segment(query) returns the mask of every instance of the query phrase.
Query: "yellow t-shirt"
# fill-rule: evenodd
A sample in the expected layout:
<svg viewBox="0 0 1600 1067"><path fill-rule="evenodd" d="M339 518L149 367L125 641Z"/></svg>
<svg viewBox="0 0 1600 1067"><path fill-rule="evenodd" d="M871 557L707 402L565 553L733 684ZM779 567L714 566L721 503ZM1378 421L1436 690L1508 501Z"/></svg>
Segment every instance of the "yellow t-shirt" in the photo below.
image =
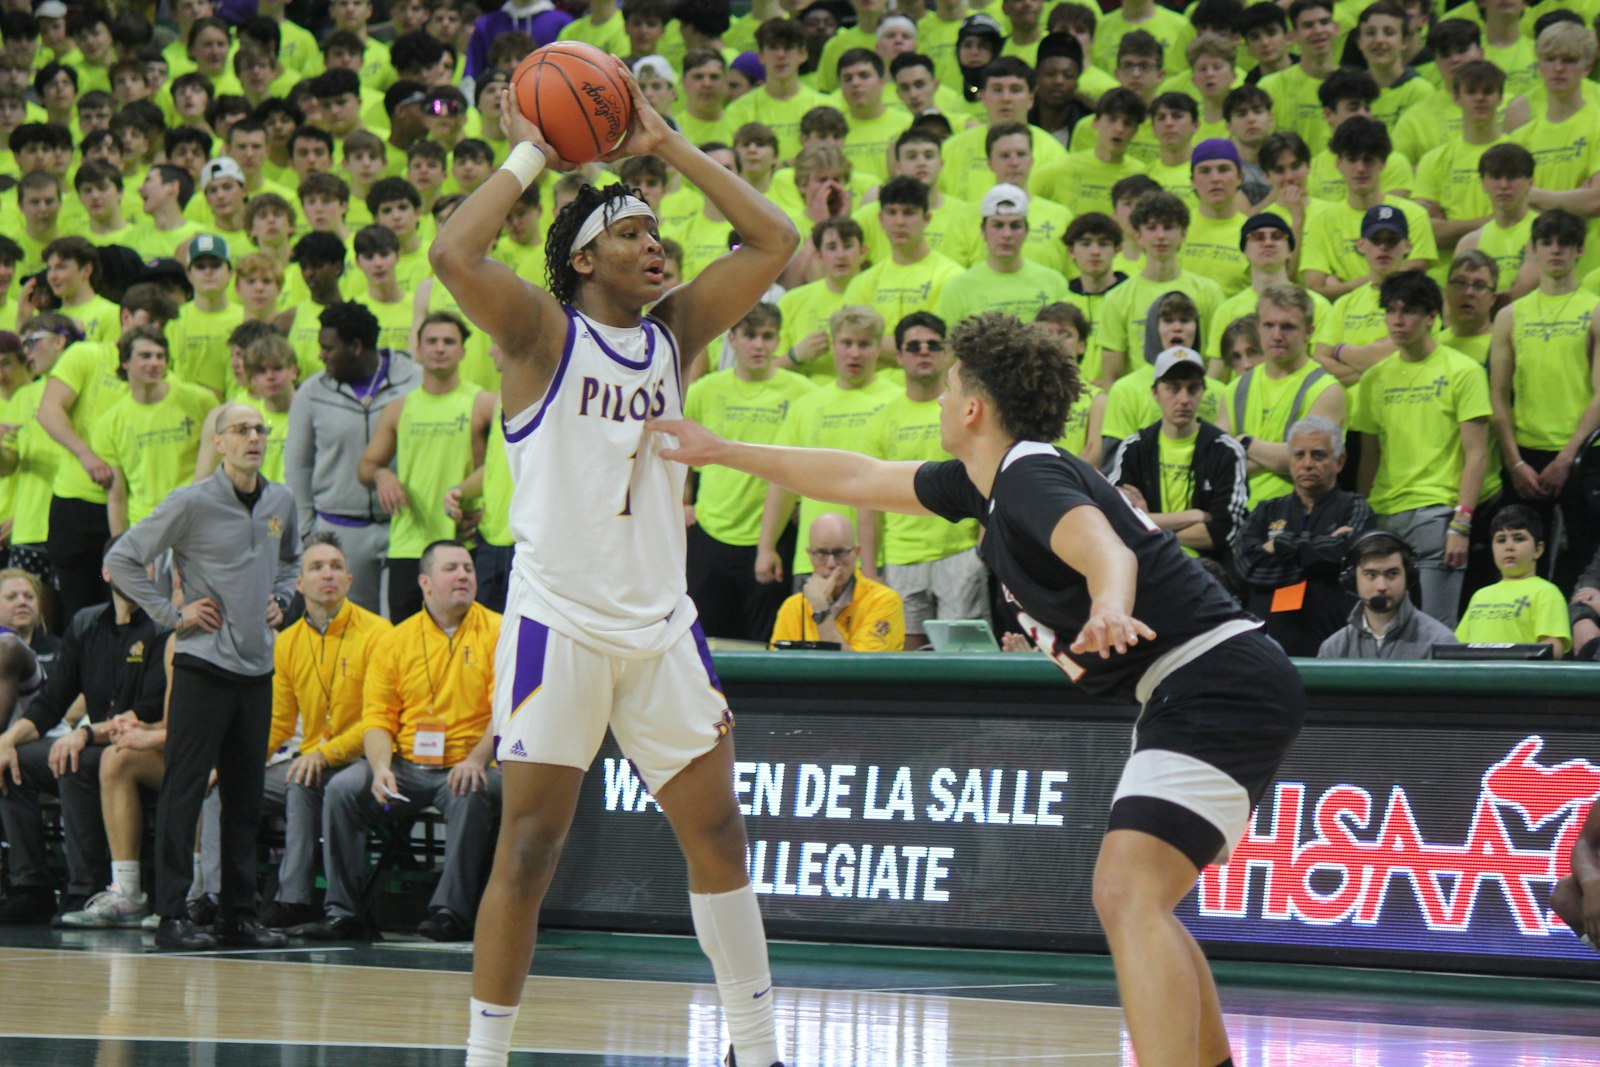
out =
<svg viewBox="0 0 1600 1067"><path fill-rule="evenodd" d="M988 155L985 145L988 127L981 125L955 132L940 148L945 165L939 180L940 191L973 202L980 202L984 194L996 183L988 164ZM1060 142L1045 130L1029 126L1035 171L1066 158L1067 152Z"/></svg>
<svg viewBox="0 0 1600 1067"><path fill-rule="evenodd" d="M207 387L220 399L232 378L228 337L243 322L243 308L231 303L216 311L207 311L192 302L181 308L177 319L167 327L167 333L172 355L172 371L176 377Z"/></svg>
<svg viewBox="0 0 1600 1067"><path fill-rule="evenodd" d="M839 614L835 621L842 637L855 652L895 652L904 650L904 612L901 597L893 589L865 577L858 569L850 602ZM817 626L812 620L811 609L803 594L797 593L787 598L780 608L770 642L817 640Z"/></svg>
<svg viewBox="0 0 1600 1067"><path fill-rule="evenodd" d="M1417 508L1457 502L1465 453L1459 435L1459 424L1491 415L1488 387L1482 368L1466 356L1440 344L1425 358L1414 363L1393 355L1365 372L1358 384L1351 429L1379 437L1382 457L1368 501L1377 515L1389 515Z"/></svg>
<svg viewBox="0 0 1600 1067"><path fill-rule="evenodd" d="M1223 303L1224 295L1217 283L1207 277L1185 270L1171 281L1152 281L1140 275L1133 275L1110 291L1104 304L1100 328L1101 348L1125 352L1129 368L1144 362L1146 320L1150 307L1166 292L1181 291L1193 300L1200 314L1202 341L1212 321L1215 310Z"/></svg>
<svg viewBox="0 0 1600 1067"><path fill-rule="evenodd" d="M898 386L882 378L875 378L872 382L854 389L843 389L833 382L793 400L773 444L817 448L836 448L861 453L864 449L863 430L873 414L901 392ZM834 512L856 523L856 513L853 507L801 497L798 518L800 534L792 569L793 574L809 573L812 568L804 546L812 522L822 514Z"/></svg>
<svg viewBox="0 0 1600 1067"><path fill-rule="evenodd" d="M1026 322L1032 322L1045 304L1066 300L1068 293L1067 281L1059 272L1024 259L1015 272L1000 273L985 263L979 263L960 274L945 286L937 307L937 314L950 328L969 316L989 311L997 311L1016 316Z"/></svg>
<svg viewBox="0 0 1600 1067"><path fill-rule="evenodd" d="M779 156L781 160L791 160L800 150L799 130L800 122L806 112L815 107L828 105L827 96L817 90L801 85L795 95L785 100L777 100L762 88L753 89L731 103L726 110L726 125L729 130L736 130L747 123L758 122L772 130L779 140Z"/></svg>
<svg viewBox="0 0 1600 1067"><path fill-rule="evenodd" d="M75 393L69 414L72 427L79 438L92 447L94 429L111 406L128 394L128 384L117 375L119 366L118 355L114 345L80 342L67 347L49 373L50 378L60 381ZM61 449L52 490L55 496L104 505L107 499L106 490L91 480L76 458Z"/></svg>
<svg viewBox="0 0 1600 1067"><path fill-rule="evenodd" d="M1184 269L1215 281L1227 296L1233 296L1248 286L1250 274L1249 263L1240 248L1240 231L1248 216L1239 213L1225 219L1211 218L1198 211L1193 211L1179 260Z"/></svg>
<svg viewBox="0 0 1600 1067"><path fill-rule="evenodd" d="M943 461L952 458L942 447L940 439L940 409L938 400L914 401L903 394L884 405L868 422L863 433L865 454L891 462L914 461ZM975 519L953 524L936 516L914 516L885 511L881 554L885 563L892 565L906 565L940 560L974 547L978 539L978 528Z"/></svg>
<svg viewBox="0 0 1600 1067"><path fill-rule="evenodd" d="M1238 396L1244 377L1236 378L1227 385L1225 403L1231 419L1234 437L1249 436L1271 442L1285 442L1297 396L1304 392L1297 412L1299 419L1309 415L1317 399L1329 389L1343 390L1343 386L1312 360L1308 359L1296 370L1277 379L1269 374L1270 363L1265 363L1249 372L1243 409L1243 419L1239 418ZM1294 488L1290 481L1271 470L1264 468L1249 476L1249 507L1253 508L1263 501L1292 493Z"/></svg>
<svg viewBox="0 0 1600 1067"><path fill-rule="evenodd" d="M1573 639L1567 603L1559 588L1550 581L1531 575L1521 579L1502 580L1474 592L1467 610L1455 630L1457 639L1464 643L1536 643L1551 638L1560 638L1571 648Z"/></svg>
<svg viewBox="0 0 1600 1067"><path fill-rule="evenodd" d="M1301 271L1318 270L1344 282L1367 275L1371 271L1357 249L1364 211L1351 207L1346 200L1340 200L1306 221L1301 260ZM1408 258L1432 263L1439 257L1430 221L1426 211L1413 201L1390 195L1383 202L1404 214L1412 248Z"/></svg>
<svg viewBox="0 0 1600 1067"><path fill-rule="evenodd" d="M474 407L480 391L476 385L460 382L453 390L437 396L419 387L403 398L397 429L396 475L405 490L411 506L391 517L389 536L389 558L417 560L428 543L456 536L455 522L443 510L444 493L465 479L473 470L472 424Z"/></svg>
<svg viewBox="0 0 1600 1067"><path fill-rule="evenodd" d="M1160 500L1157 506L1162 514L1188 510L1192 506L1194 483L1193 459L1198 433L1192 433L1186 438L1173 438L1164 433L1158 433L1158 459L1160 471ZM1185 553L1197 557L1199 552L1189 547L1179 545Z"/></svg>
<svg viewBox="0 0 1600 1067"><path fill-rule="evenodd" d="M128 524L140 522L171 490L192 482L203 424L217 398L207 389L191 383L169 378L166 395L154 404L142 404L128 394L107 410L96 426L92 448L107 464L122 471L128 490Z"/></svg>
<svg viewBox="0 0 1600 1067"><path fill-rule="evenodd" d="M762 381L742 380L732 368L705 375L690 386L685 401L685 416L702 424L725 439L765 445L774 441L793 402L818 388L807 376L780 369ZM712 466L699 469L695 503L696 520L707 535L724 544L749 547L758 543L767 482L728 467Z"/></svg>
<svg viewBox="0 0 1600 1067"><path fill-rule="evenodd" d="M939 206L930 211L924 236L930 247L962 266L970 266L985 259L986 250L981 234L981 217L977 209L966 201L946 195ZM865 237L864 244L868 263L879 264L889 261L892 255L891 246L879 220L880 205L874 201L856 208L851 215L861 226Z"/></svg>
<svg viewBox="0 0 1600 1067"><path fill-rule="evenodd" d="M1056 161L1041 165L1037 161L1029 181L1029 192L1034 196L1047 198L1066 207L1075 215L1096 212L1112 214L1111 188L1121 179L1146 172L1147 166L1128 155L1119 163L1102 162L1091 150L1073 153Z"/></svg>
<svg viewBox="0 0 1600 1067"><path fill-rule="evenodd" d="M782 318L778 353L785 356L801 339L819 330L827 331L830 316L845 304L845 293L833 291L823 278L788 290L779 300L778 309ZM835 380L835 370L830 342L821 353L796 368L819 385Z"/></svg>
<svg viewBox="0 0 1600 1067"><path fill-rule="evenodd" d="M1582 288L1569 294L1547 295L1537 289L1512 303L1512 336L1515 353L1512 412L1516 441L1523 447L1556 452L1565 447L1593 395L1588 352L1589 329L1600 298Z"/></svg>
<svg viewBox="0 0 1600 1067"><path fill-rule="evenodd" d="M898 322L913 311L931 311L937 307L945 286L963 271L957 263L936 252L931 252L916 263L901 265L891 259L865 270L851 282L844 294L846 304L870 306L877 310L884 320L886 331L892 331Z"/></svg>

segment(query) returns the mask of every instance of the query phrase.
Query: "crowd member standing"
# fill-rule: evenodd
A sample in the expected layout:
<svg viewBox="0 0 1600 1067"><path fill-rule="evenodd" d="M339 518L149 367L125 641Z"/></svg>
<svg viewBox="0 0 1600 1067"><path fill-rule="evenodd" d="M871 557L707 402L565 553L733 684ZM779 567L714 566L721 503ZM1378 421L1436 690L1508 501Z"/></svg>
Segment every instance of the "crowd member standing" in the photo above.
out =
<svg viewBox="0 0 1600 1067"><path fill-rule="evenodd" d="M387 405L418 387L423 373L409 354L378 348L379 321L359 303L339 302L322 311L319 340L325 368L297 390L290 408L289 436L284 455L285 482L296 498L302 538L323 531L338 532L346 547L353 577L350 599L370 611L379 611L382 573L389 541L388 518L376 491L363 487L357 478L359 464Z"/></svg>
<svg viewBox="0 0 1600 1067"><path fill-rule="evenodd" d="M389 619L399 622L421 609L421 591L417 581L420 556L427 544L456 537L455 522L445 513L444 494L483 463L495 396L462 379L459 371L470 331L464 322L448 311L427 315L419 330L418 364L422 371L421 386L385 405L356 471L361 484L376 491L379 503L389 517L387 554Z"/></svg>
<svg viewBox="0 0 1600 1067"><path fill-rule="evenodd" d="M268 434L260 413L247 404L235 404L217 420L221 467L207 481L175 490L142 522L120 538L105 557L112 582L160 624L178 630L166 747L166 770L157 811L157 946L164 949L204 950L221 943L249 947L281 946L285 939L262 929L255 920L255 844L263 795L264 757L271 728L273 632L289 602L300 555L295 504L289 491L258 476ZM185 913L184 902L191 879L196 824L212 768L217 769L223 808L221 911L216 938L197 927ZM169 549L184 585L185 605L179 610L146 571L147 565Z"/></svg>
<svg viewBox="0 0 1600 1067"><path fill-rule="evenodd" d="M687 550L688 593L695 603L707 636L765 641L784 593L782 584L757 581L755 563L767 486L758 480L720 467L696 473ZM818 388L808 377L774 366L782 316L769 304L758 304L729 331L735 366L702 377L691 385L685 399L685 413L730 439L767 444L776 438L792 403ZM792 526L788 526L775 547L780 556L793 551Z"/></svg>
<svg viewBox="0 0 1600 1067"><path fill-rule="evenodd" d="M1001 310L1030 321L1044 305L1067 299L1068 286L1060 272L1024 259L1024 246L1029 233L1029 196L1018 185L1000 184L986 192L981 206L981 229L987 252L986 260L946 282L938 303L939 317L951 324L984 310Z"/></svg>

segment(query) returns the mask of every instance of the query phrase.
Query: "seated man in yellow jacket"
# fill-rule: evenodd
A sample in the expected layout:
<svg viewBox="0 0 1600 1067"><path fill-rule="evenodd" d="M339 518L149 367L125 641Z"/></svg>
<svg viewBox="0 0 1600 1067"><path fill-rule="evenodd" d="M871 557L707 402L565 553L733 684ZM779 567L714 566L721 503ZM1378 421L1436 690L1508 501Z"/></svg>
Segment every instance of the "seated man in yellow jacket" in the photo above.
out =
<svg viewBox="0 0 1600 1067"><path fill-rule="evenodd" d="M858 567L859 548L851 521L836 513L825 513L811 523L807 548L813 568L801 592L791 596L781 605L771 639L773 644L783 641L810 641L835 642L846 652L903 651L905 632L902 597L889 587L864 576Z"/></svg>
<svg viewBox="0 0 1600 1067"><path fill-rule="evenodd" d="M277 898L260 913L261 923L279 929L320 920L323 911L313 900L322 818L325 781L363 755L363 683L369 656L377 640L393 628L388 621L347 599L353 579L339 537L330 531L313 534L303 551L296 586L307 604L304 616L279 635L274 647L273 720L269 743L269 794L277 781L286 817L285 847L280 866Z"/></svg>
<svg viewBox="0 0 1600 1067"><path fill-rule="evenodd" d="M489 732L495 649L502 617L475 602L477 584L471 553L454 540L428 544L418 561L424 608L374 641L364 678L363 719L365 759L336 774L327 785L323 813L324 861L327 884L322 922L292 927L289 933L321 940L359 939L367 933L358 898L364 858L366 821L408 818L431 806L444 814L447 840L442 876L418 933L435 941L469 941L491 841L491 823L499 801L500 771L488 769L494 740Z"/></svg>

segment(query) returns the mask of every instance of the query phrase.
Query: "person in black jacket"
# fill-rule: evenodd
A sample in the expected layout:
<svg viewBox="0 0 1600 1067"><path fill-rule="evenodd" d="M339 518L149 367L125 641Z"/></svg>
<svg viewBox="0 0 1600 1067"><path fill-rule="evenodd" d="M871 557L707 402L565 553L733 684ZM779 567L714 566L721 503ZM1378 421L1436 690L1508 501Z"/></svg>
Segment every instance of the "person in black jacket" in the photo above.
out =
<svg viewBox="0 0 1600 1067"><path fill-rule="evenodd" d="M164 715L165 678L161 653L168 633L112 587L113 603L95 605L78 612L66 631L56 663L25 711L0 738L0 772L11 778L0 800L0 820L11 847L13 894L5 917L10 921L42 921L55 915L39 801L41 792L60 796L69 879L60 912L78 911L101 884L110 866L99 792L99 765L111 737L111 719L128 712L144 722L158 722ZM77 729L59 738L47 737L81 694L87 710Z"/></svg>
<svg viewBox="0 0 1600 1067"><path fill-rule="evenodd" d="M1339 487L1336 481L1347 460L1341 428L1329 419L1311 415L1290 426L1287 438L1293 493L1263 501L1248 517L1235 543L1237 571L1248 587L1246 607L1266 622L1266 631L1292 656L1316 657L1323 641L1343 627L1356 602L1355 595L1340 584L1340 576L1350 545L1375 524L1374 515L1364 499Z"/></svg>
<svg viewBox="0 0 1600 1067"><path fill-rule="evenodd" d="M1213 559L1229 570L1233 565L1233 541L1245 517L1248 486L1245 452L1236 440L1198 417L1199 405L1205 394L1205 363L1194 349L1179 346L1165 350L1156 358L1152 391L1162 412L1162 420L1121 441L1112 463L1108 478L1160 528L1172 532L1189 555Z"/></svg>

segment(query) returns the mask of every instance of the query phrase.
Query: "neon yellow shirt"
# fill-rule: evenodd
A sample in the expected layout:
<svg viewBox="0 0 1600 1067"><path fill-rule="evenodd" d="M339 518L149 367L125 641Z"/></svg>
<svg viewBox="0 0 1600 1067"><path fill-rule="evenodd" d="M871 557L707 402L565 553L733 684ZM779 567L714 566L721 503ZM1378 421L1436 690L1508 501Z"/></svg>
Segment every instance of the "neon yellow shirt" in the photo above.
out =
<svg viewBox="0 0 1600 1067"><path fill-rule="evenodd" d="M169 492L192 481L204 420L217 399L209 390L189 382L169 379L166 395L154 404L138 403L128 394L107 410L97 426L92 447L108 465L120 469L127 484L127 508L129 525L139 523Z"/></svg>
<svg viewBox="0 0 1600 1067"><path fill-rule="evenodd" d="M1161 295L1173 291L1183 292L1193 300L1200 314L1202 339L1209 327L1215 311L1225 300L1221 288L1209 278L1184 270L1174 280L1157 282L1136 274L1111 290L1103 307L1100 334L1101 348L1124 352L1130 367L1144 363L1146 318L1150 308Z"/></svg>
<svg viewBox="0 0 1600 1067"><path fill-rule="evenodd" d="M1183 438L1173 438L1164 433L1158 433L1158 459L1160 471L1160 495L1159 510L1162 514L1187 510L1192 506L1194 482L1193 461L1198 432ZM1198 552L1191 547L1179 545L1186 554L1198 557Z"/></svg>
<svg viewBox="0 0 1600 1067"><path fill-rule="evenodd" d="M1225 219L1214 219L1194 210L1178 261L1185 270L1208 278L1217 283L1227 296L1233 296L1249 286L1250 265L1240 248L1240 231L1248 216L1239 213Z"/></svg>
<svg viewBox="0 0 1600 1067"><path fill-rule="evenodd" d="M688 224L670 235L683 247L682 275L685 281L691 280L708 265L729 251L729 240L734 228L729 222L709 219L701 212L690 219Z"/></svg>
<svg viewBox="0 0 1600 1067"><path fill-rule="evenodd" d="M873 414L901 393L899 387L882 377L856 389L842 389L834 382L793 399L773 444L817 448L835 448L862 453L864 449L864 429ZM804 546L812 522L823 513L838 513L856 524L856 510L852 507L801 497L798 518L800 532L791 574L809 574L812 568Z"/></svg>
<svg viewBox="0 0 1600 1067"><path fill-rule="evenodd" d="M223 395L232 376L227 338L243 322L243 309L231 303L214 312L204 310L192 302L181 307L178 318L168 326L167 333L172 355L172 371L175 376L208 387L218 398Z"/></svg>
<svg viewBox="0 0 1600 1067"><path fill-rule="evenodd" d="M685 415L728 440L767 445L775 440L793 402L817 389L814 382L802 375L781 369L763 381L743 380L731 368L706 375L690 385L685 402ZM699 468L695 502L696 521L710 537L725 544L750 547L758 543L767 482L724 466Z"/></svg>
<svg viewBox="0 0 1600 1067"><path fill-rule="evenodd" d="M1090 294L1083 292L1080 283L1075 281L1070 283L1064 301L1077 307L1083 312L1090 325L1090 336L1085 339L1086 349L1080 360L1080 380L1085 383L1098 380L1102 374L1101 343L1102 331L1100 327L1104 305L1109 294L1122 280L1114 282L1112 288L1100 293Z"/></svg>
<svg viewBox="0 0 1600 1067"><path fill-rule="evenodd" d="M1325 151L1313 157L1306 187L1309 195L1318 199L1336 203L1343 203L1348 195L1348 186L1337 168L1336 158L1331 151ZM1379 183L1386 190L1413 190L1414 175L1411 161L1399 152L1391 152L1385 164Z"/></svg>
<svg viewBox="0 0 1600 1067"><path fill-rule="evenodd" d="M1212 328L1204 338L1203 353L1207 358L1222 359L1221 341L1222 336L1227 327L1240 318L1257 312L1259 296L1253 287L1248 287L1228 298L1215 312L1212 322ZM1304 290L1313 303L1313 320L1311 328L1311 337L1325 323L1333 305L1318 293L1311 290Z"/></svg>
<svg viewBox="0 0 1600 1067"><path fill-rule="evenodd" d="M575 19L562 27L558 35L559 40L573 40L593 45L610 54L626 56L631 52L631 45L625 30L625 18L619 6L604 20L597 25L591 17L586 16Z"/></svg>
<svg viewBox="0 0 1600 1067"><path fill-rule="evenodd" d="M1138 366L1114 383L1109 392L1103 419L1102 436L1122 440L1161 420L1161 410L1152 392L1154 381L1153 364L1140 360ZM1225 386L1219 381L1208 376L1205 380L1205 391L1196 410L1199 419L1216 424L1225 396Z"/></svg>
<svg viewBox="0 0 1600 1067"><path fill-rule="evenodd" d="M777 304L782 318L779 346L780 354L789 352L800 340L819 330L827 331L830 316L845 304L844 292L835 293L822 278L786 291ZM798 370L818 384L824 384L835 379L831 342L821 353L801 365Z"/></svg>
<svg viewBox="0 0 1600 1067"><path fill-rule="evenodd" d="M398 425L395 471L411 505L391 517L388 556L395 559L417 559L430 542L455 537L455 522L443 511L444 494L473 471L472 412L480 389L463 381L449 392L436 396L419 387L403 398Z"/></svg>
<svg viewBox="0 0 1600 1067"><path fill-rule="evenodd" d="M1301 259L1301 271L1318 270L1345 282L1371 273L1367 263L1356 248L1364 212L1351 206L1342 199L1306 222ZM1408 258L1432 263L1439 257L1428 212L1413 201L1390 195L1385 197L1384 203L1402 212L1406 220L1412 249Z"/></svg>
<svg viewBox="0 0 1600 1067"><path fill-rule="evenodd" d="M403 292L400 298L392 303L382 302L368 293L361 301L377 319L379 324L379 346L408 352L411 348L410 333L414 317L413 303L409 294Z"/></svg>
<svg viewBox="0 0 1600 1067"><path fill-rule="evenodd" d="M1523 264L1526 252L1531 245L1531 230L1538 213L1529 210L1521 221L1510 227L1501 227L1492 217L1480 230L1478 250L1494 259L1499 267L1499 288L1503 291L1510 288Z"/></svg>
<svg viewBox="0 0 1600 1067"><path fill-rule="evenodd" d="M952 458L940 445L939 401L914 401L903 394L886 403L868 422L863 433L865 454L889 461L943 461ZM953 524L935 516L912 516L887 511L883 517L882 557L888 565L905 565L939 560L974 547L978 539L978 525L972 519Z"/></svg>
<svg viewBox="0 0 1600 1067"><path fill-rule="evenodd" d="M828 101L822 92L800 85L795 95L785 100L776 100L763 88L753 89L729 105L726 112L727 129L734 130L747 123L758 122L770 128L779 140L779 158L785 160L791 160L800 150L799 130L800 122L805 113L814 107L827 105Z"/></svg>
<svg viewBox="0 0 1600 1067"><path fill-rule="evenodd" d="M959 265L939 253L931 252L917 263L902 265L890 260L865 270L853 280L844 293L845 304L859 304L873 307L884 319L886 330L891 331L902 318L914 311L930 311L937 307L945 286L963 270Z"/></svg>
<svg viewBox="0 0 1600 1067"><path fill-rule="evenodd" d="M1151 34L1163 46L1165 71L1171 76L1186 68L1185 48L1194 35L1194 28L1182 14L1156 5L1152 10L1151 17L1143 21L1131 22L1121 8L1101 15L1095 32L1092 54L1088 57L1095 67L1107 71L1115 70L1118 47L1123 37L1135 30L1142 30Z"/></svg>
<svg viewBox="0 0 1600 1067"><path fill-rule="evenodd" d="M980 125L955 132L941 147L944 168L939 180L939 187L944 193L977 203L995 183L993 173L988 166L988 156L985 144L988 126ZM1035 175L1042 169L1068 156L1066 150L1050 133L1036 127L1029 126Z"/></svg>
<svg viewBox="0 0 1600 1067"><path fill-rule="evenodd" d="M1512 303L1512 335L1515 355L1513 419L1516 441L1523 447L1556 452L1566 446L1593 394L1587 346L1590 325L1600 298L1582 288L1570 294L1546 295L1537 289Z"/></svg>
<svg viewBox="0 0 1600 1067"><path fill-rule="evenodd" d="M1068 294L1067 282L1060 273L1023 259L1019 270L1009 273L998 272L984 262L970 268L946 285L937 307L937 314L950 328L969 316L988 311L997 311L1016 316L1026 322L1032 322L1044 304L1065 300Z"/></svg>
<svg viewBox="0 0 1600 1067"><path fill-rule="evenodd" d="M912 115L896 103L875 118L863 120L849 119L849 129L843 145L844 154L852 163L853 171L882 177L889 172L889 152L898 137L911 125Z"/></svg>
<svg viewBox="0 0 1600 1067"><path fill-rule="evenodd" d="M1285 442L1295 401L1307 379L1317 375L1317 380L1307 387L1298 414L1301 419L1310 414L1314 404L1329 389L1343 390L1343 386L1331 375L1323 371L1315 361L1308 359L1296 370L1276 379L1269 374L1270 363L1262 363L1250 374L1243 419L1238 420L1238 392L1242 378L1235 378L1226 388L1225 405L1233 422L1233 437L1249 436L1270 442ZM1268 469L1264 468L1249 476L1249 507L1253 508L1263 501L1293 493L1294 486L1289 480Z"/></svg>
<svg viewBox="0 0 1600 1067"><path fill-rule="evenodd" d="M52 439L36 421L36 412L48 379L40 378L17 390L10 400L8 418L21 426L14 441L19 464L11 476L13 517L12 542L21 545L45 544L48 539L48 518L58 466L63 462L77 466L77 461Z"/></svg>
<svg viewBox="0 0 1600 1067"><path fill-rule="evenodd" d="M1507 141L1504 136L1489 144L1469 144L1456 136L1433 149L1418 163L1415 181L1411 188L1413 198L1430 200L1440 205L1449 219L1467 220L1491 215L1492 208L1478 172L1479 161L1488 148Z"/></svg>
<svg viewBox="0 0 1600 1067"><path fill-rule="evenodd" d="M1260 79L1258 86L1272 97L1276 129L1296 132L1304 139L1314 156L1325 149L1331 135L1318 94L1322 79L1311 76L1297 63L1283 70L1267 75Z"/></svg>
<svg viewBox="0 0 1600 1067"><path fill-rule="evenodd" d="M1551 638L1561 638L1571 648L1572 634L1566 599L1556 585L1535 575L1520 579L1503 580L1476 591L1455 632L1457 639L1464 643L1536 643Z"/></svg>
<svg viewBox="0 0 1600 1067"><path fill-rule="evenodd" d="M1441 345L1422 360L1411 362L1394 355L1365 372L1357 386L1357 400L1350 424L1354 430L1379 436L1382 457L1368 501L1376 514L1385 515L1457 501L1465 454L1458 430L1461 423L1490 416L1488 386L1482 368L1465 355Z"/></svg>
<svg viewBox="0 0 1600 1067"><path fill-rule="evenodd" d="M502 408L497 404L492 420L486 448L482 499L483 516L480 521L479 536L487 544L506 548L515 542L509 524L509 509L512 497L513 484L506 453L503 429Z"/></svg>
<svg viewBox="0 0 1600 1067"><path fill-rule="evenodd" d="M1341 343L1349 345L1366 345L1387 336L1384 311L1378 301L1379 287L1368 284L1343 295L1333 304L1331 312L1319 326L1314 336L1315 344L1337 345Z"/></svg>
<svg viewBox="0 0 1600 1067"><path fill-rule="evenodd" d="M1122 178L1147 172L1145 165L1126 155L1121 163L1108 163L1100 161L1092 150L1073 153L1055 162L1035 166L1029 181L1029 192L1034 196L1047 198L1066 207L1075 215L1096 212L1112 214L1111 188Z"/></svg>
<svg viewBox="0 0 1600 1067"><path fill-rule="evenodd" d="M977 209L965 200L946 195L939 206L931 211L924 236L929 245L960 265L969 266L984 259L986 251L981 235L981 217ZM892 256L891 246L879 220L880 204L873 202L858 207L851 215L861 226L865 236L864 247L869 261L874 264L887 262Z"/></svg>
<svg viewBox="0 0 1600 1067"><path fill-rule="evenodd" d="M1436 89L1434 95L1407 109L1398 122L1391 130L1393 148L1412 160L1420 160L1430 151L1449 141L1460 137L1464 116L1450 93L1442 89Z"/></svg>
<svg viewBox="0 0 1600 1067"><path fill-rule="evenodd" d="M127 395L129 385L117 375L119 360L114 345L81 342L67 347L49 373L50 378L61 381L76 394L69 413L72 428L79 438L92 446L94 428L112 405ZM106 491L89 478L76 458L62 450L53 485L54 496L101 504L107 501Z"/></svg>
<svg viewBox="0 0 1600 1067"><path fill-rule="evenodd" d="M1082 455L1088 443L1088 435L1090 410L1095 399L1104 392L1100 387L1080 376L1080 393L1069 410L1062 437L1055 442L1056 446L1077 455Z"/></svg>

